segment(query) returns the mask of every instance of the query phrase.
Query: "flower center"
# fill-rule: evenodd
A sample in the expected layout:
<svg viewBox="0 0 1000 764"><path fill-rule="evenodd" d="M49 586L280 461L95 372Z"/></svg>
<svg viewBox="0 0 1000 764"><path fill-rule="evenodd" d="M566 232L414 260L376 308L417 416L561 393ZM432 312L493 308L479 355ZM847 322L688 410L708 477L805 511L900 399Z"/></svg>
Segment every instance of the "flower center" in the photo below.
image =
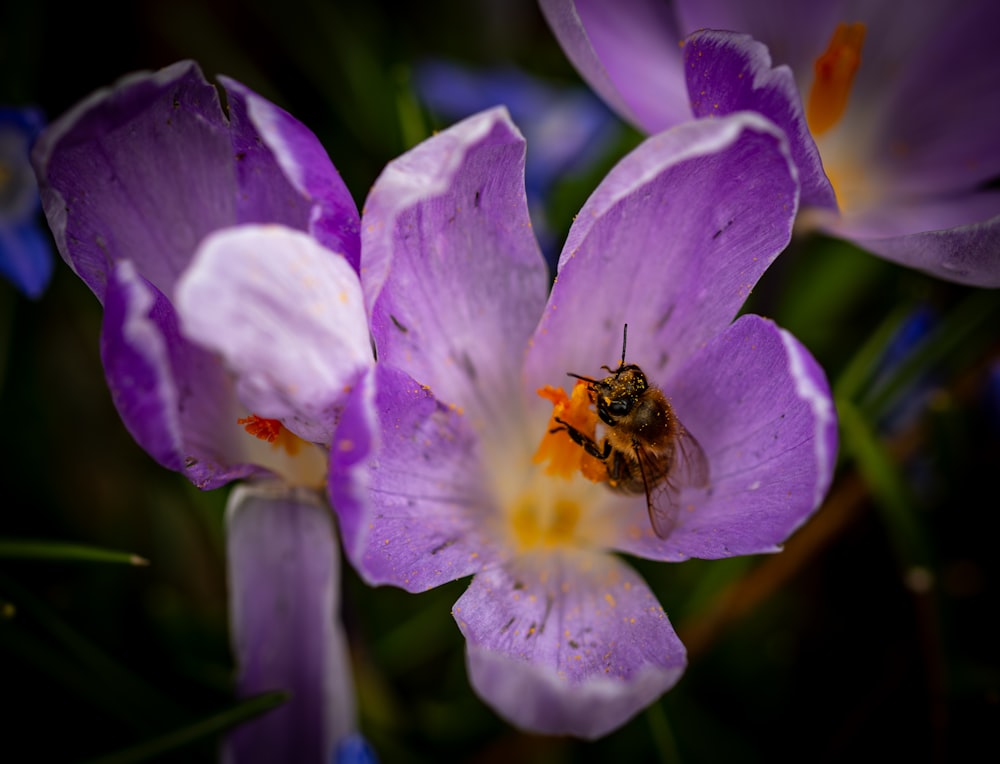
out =
<svg viewBox="0 0 1000 764"><path fill-rule="evenodd" d="M607 470L604 462L589 454L566 433L567 424L593 441L598 421L586 384L580 381L568 396L562 388L547 386L537 391L539 395L553 404L552 414L531 460L535 467L530 471L527 481L506 497L502 504L508 508L507 523L515 548L521 553L556 548L583 548L600 547L610 537L609 516L605 511L611 494L593 483L607 481Z"/></svg>
<svg viewBox="0 0 1000 764"><path fill-rule="evenodd" d="M806 118L810 130L815 137L822 135L837 124L845 112L855 75L861 63L861 54L866 28L863 23L841 24L837 26L825 52L818 57L814 64L814 79L807 99Z"/></svg>
<svg viewBox="0 0 1000 764"><path fill-rule="evenodd" d="M319 488L325 486L328 461L326 451L316 444L305 441L286 428L279 420L263 418L255 414L236 420L253 439L244 445L248 461L271 470L291 485Z"/></svg>

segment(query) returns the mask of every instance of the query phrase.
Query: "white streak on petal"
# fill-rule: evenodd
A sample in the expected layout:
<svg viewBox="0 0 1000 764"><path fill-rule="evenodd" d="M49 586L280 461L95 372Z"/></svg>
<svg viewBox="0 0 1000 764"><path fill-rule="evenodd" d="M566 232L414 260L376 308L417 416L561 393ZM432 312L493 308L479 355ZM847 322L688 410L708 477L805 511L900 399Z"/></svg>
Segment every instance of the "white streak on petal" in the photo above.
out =
<svg viewBox="0 0 1000 764"><path fill-rule="evenodd" d="M780 330L780 337L789 358L789 369L795 385L796 394L809 405L814 415L815 426L814 445L816 461L817 477L814 493L814 506L820 506L832 479L832 467L835 455L830 453L828 432L835 423L835 412L832 400L827 391L820 388L815 379L806 368L806 362L800 345L791 334L784 330Z"/></svg>

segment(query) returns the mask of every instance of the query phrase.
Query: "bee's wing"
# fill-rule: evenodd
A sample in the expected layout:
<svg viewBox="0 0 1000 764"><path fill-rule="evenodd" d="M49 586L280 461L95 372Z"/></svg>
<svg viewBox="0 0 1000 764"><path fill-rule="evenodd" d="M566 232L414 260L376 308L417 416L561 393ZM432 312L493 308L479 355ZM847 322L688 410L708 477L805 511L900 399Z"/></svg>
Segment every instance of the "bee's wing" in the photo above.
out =
<svg viewBox="0 0 1000 764"><path fill-rule="evenodd" d="M644 485L650 522L658 537L666 539L675 528L680 508L679 493L683 487L703 488L709 484L709 467L707 458L699 442L690 432L683 428L668 459L666 478L658 483L650 479L656 472L657 464L649 454L636 449L636 456L639 463Z"/></svg>
<svg viewBox="0 0 1000 764"><path fill-rule="evenodd" d="M681 427L681 431L676 442L672 465L667 480L678 490L684 487L705 488L709 482L709 467L708 460L698 440L685 428Z"/></svg>

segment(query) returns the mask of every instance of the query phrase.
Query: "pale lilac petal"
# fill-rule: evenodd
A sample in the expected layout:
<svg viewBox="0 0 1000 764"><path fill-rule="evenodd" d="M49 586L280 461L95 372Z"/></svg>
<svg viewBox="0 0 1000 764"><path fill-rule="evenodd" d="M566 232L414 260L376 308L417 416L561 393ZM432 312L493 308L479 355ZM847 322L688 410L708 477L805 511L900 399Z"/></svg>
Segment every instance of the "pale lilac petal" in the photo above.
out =
<svg viewBox="0 0 1000 764"><path fill-rule="evenodd" d="M831 185L825 174L818 150L806 123L801 99L791 70L786 65L773 68L767 47L747 35L716 31L702 31L687 37L684 47L684 60L688 91L694 115L699 118L720 116L743 110L754 111L768 118L784 131L789 141L790 152L798 170L802 205L832 209L837 209L837 202Z"/></svg>
<svg viewBox="0 0 1000 764"><path fill-rule="evenodd" d="M964 4L938 3L913 14L893 14L891 30L896 34L907 32L906 66L900 71L898 60L889 59L878 73L879 95L889 101L875 141L878 162L886 167L900 198L924 194L944 197L952 193L967 192L1000 176L1000 71L996 31L1000 26L1000 3L978 0ZM887 89L884 84L889 76L893 86Z"/></svg>
<svg viewBox="0 0 1000 764"><path fill-rule="evenodd" d="M171 300L175 282L204 236L220 228L246 222L277 222L305 231L310 227L315 205L284 174L251 120L244 117L237 97L232 125L223 113L216 88L206 81L197 65L185 60L159 71L134 73L88 97L42 133L31 157L39 180L43 206L61 255L102 301L112 263L132 259L141 274ZM341 206L348 227L357 214Z"/></svg>
<svg viewBox="0 0 1000 764"><path fill-rule="evenodd" d="M111 271L107 285L100 351L112 398L130 434L154 459L167 468L183 472L199 487L212 488L256 471L251 466L234 463L238 448L230 439L237 433L236 420L241 414L235 403L231 382L214 356L184 339L179 333L177 317L167 298L139 275L131 261L122 261Z"/></svg>
<svg viewBox="0 0 1000 764"><path fill-rule="evenodd" d="M309 216L309 232L322 244L345 257L356 270L360 265L360 220L356 205L341 177L317 137L303 124L283 110L228 77L219 77L226 90L234 132L238 133L244 119L248 120L270 151L263 169L283 176L277 187L289 182L312 205ZM259 175L240 184L242 188L257 193L272 193L276 185ZM250 169L245 161L237 167L244 175ZM253 151L257 147L248 145L239 149L245 153ZM264 209L273 209L273 204L261 204Z"/></svg>
<svg viewBox="0 0 1000 764"><path fill-rule="evenodd" d="M512 386L507 379L520 367L526 343L542 310L548 281L546 269L529 220L524 187L525 142L503 107L475 115L436 135L389 164L374 185L365 206L363 244L364 284L379 361L397 366L432 389L438 399L463 407L473 417L496 418L507 407Z"/></svg>
<svg viewBox="0 0 1000 764"><path fill-rule="evenodd" d="M983 217L981 222L940 230L924 231L907 235L873 238L855 234L849 237L863 248L895 262L924 271L945 280L974 286L1000 288L1000 213L990 218ZM933 218L933 214L923 217L919 214L930 205L920 205L909 211L904 218L926 223ZM1000 209L993 194L992 205L995 214ZM975 208L970 205L961 211L967 213Z"/></svg>
<svg viewBox="0 0 1000 764"><path fill-rule="evenodd" d="M635 571L610 555L586 552L556 552L532 558L521 558L505 567L478 574L452 611L467 642L469 678L478 694L504 718L522 729L549 734L568 734L593 740L617 728L675 684L686 666L686 652L653 594Z"/></svg>
<svg viewBox="0 0 1000 764"><path fill-rule="evenodd" d="M837 453L837 419L823 371L802 345L770 321L748 314L706 345L677 375L666 393L681 421L702 445L710 465L709 489L683 491L675 531L665 540L657 539L649 528L645 507L638 502L629 521L622 524L616 547L644 557L675 561L690 557L717 558L779 550L781 543L819 507L831 482Z"/></svg>
<svg viewBox="0 0 1000 764"><path fill-rule="evenodd" d="M565 53L588 84L621 116L646 132L658 132L691 117L685 86L679 44L685 34L678 27L669 3L658 0L617 0L614 4L597 0L540 0L541 9Z"/></svg>
<svg viewBox="0 0 1000 764"><path fill-rule="evenodd" d="M758 115L745 113L719 119L693 121L648 139L608 174L577 216L562 254L559 274L527 360L527 389L563 382L567 372L597 375L602 364L616 366L621 354L623 324L629 324L627 357L662 385L693 352L730 323L764 270L787 244L797 208L797 184L782 132Z"/></svg>
<svg viewBox="0 0 1000 764"><path fill-rule="evenodd" d="M815 0L811 2L795 0L672 0L676 10L679 27L684 35L703 29L729 30L748 34L766 45L775 64L788 64L800 79L799 86L807 88L811 79L813 62L826 48L832 33L838 23L856 21L859 8L846 9L842 0ZM872 6L871 0L866 0L865 6Z"/></svg>
<svg viewBox="0 0 1000 764"><path fill-rule="evenodd" d="M478 571L502 559L504 539L498 536L499 521L483 468L479 438L462 412L437 401L429 390L402 373L380 362L365 383L357 386L349 400L331 446L330 498L339 518L346 553L363 578L370 584L392 584L410 591L422 591Z"/></svg>
<svg viewBox="0 0 1000 764"><path fill-rule="evenodd" d="M177 275L186 265L199 239L214 228L235 222L233 163L230 139L216 91L193 62L181 62L154 73L144 72L126 76L111 87L96 92L54 123L40 137L33 155L44 207L60 253L102 301L111 264L122 259L132 259L142 274L169 298Z"/></svg>
<svg viewBox="0 0 1000 764"><path fill-rule="evenodd" d="M259 226L246 225L220 231L206 238L176 288L176 302L185 334L203 346L220 354L237 378L237 394L242 403L259 416L278 419L305 440L328 444L336 416L347 390L373 361L362 293L357 274L347 260L317 243L310 235L277 225Z"/></svg>
<svg viewBox="0 0 1000 764"><path fill-rule="evenodd" d="M235 764L254 762L332 762L337 742L356 729L354 691L346 637L340 622L340 564L337 539L330 510L315 492L270 483L237 485L228 499L226 518L231 633L237 672L237 693L244 698L267 691L284 690L291 696L285 704L236 728L226 739L225 761Z"/></svg>

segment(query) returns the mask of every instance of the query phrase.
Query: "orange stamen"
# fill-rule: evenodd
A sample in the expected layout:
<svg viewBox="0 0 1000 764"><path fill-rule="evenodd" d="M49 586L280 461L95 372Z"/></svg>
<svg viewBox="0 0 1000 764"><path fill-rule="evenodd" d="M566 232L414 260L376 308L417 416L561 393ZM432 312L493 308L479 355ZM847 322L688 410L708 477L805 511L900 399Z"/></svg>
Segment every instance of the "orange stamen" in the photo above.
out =
<svg viewBox="0 0 1000 764"><path fill-rule="evenodd" d="M866 31L864 23L842 24L838 25L825 52L817 58L814 64L814 78L807 102L806 116L809 128L814 136L818 136L835 126L845 111L855 75L861 63L861 52Z"/></svg>
<svg viewBox="0 0 1000 764"><path fill-rule="evenodd" d="M293 455L299 450L301 442L299 438L285 428L279 420L260 417L254 413L247 417L238 419L237 423L244 426L245 431L261 440L265 441L274 445L283 447L288 454Z"/></svg>
<svg viewBox="0 0 1000 764"><path fill-rule="evenodd" d="M569 478L578 472L588 479L597 482L607 481L607 470L604 462L590 455L568 435L556 418L561 420L593 440L595 436L598 419L591 400L587 384L580 380L574 387L569 397L562 388L546 386L536 391L540 396L553 403L553 413L542 439L533 457L534 464L547 463L544 474Z"/></svg>

